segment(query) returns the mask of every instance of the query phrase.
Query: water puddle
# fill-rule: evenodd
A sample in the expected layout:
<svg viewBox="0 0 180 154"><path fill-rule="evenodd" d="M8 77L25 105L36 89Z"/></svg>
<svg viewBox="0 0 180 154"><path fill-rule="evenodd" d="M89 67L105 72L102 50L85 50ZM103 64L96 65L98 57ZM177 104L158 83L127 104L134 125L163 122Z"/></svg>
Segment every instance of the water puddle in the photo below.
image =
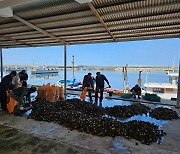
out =
<svg viewBox="0 0 180 154"><path fill-rule="evenodd" d="M47 136L48 134L58 128L60 127L58 126L54 126L50 128L43 132L43 135Z"/></svg>
<svg viewBox="0 0 180 154"><path fill-rule="evenodd" d="M146 116L145 114L140 115L136 115L131 117L124 120L119 120L122 122L128 122L134 120L136 120L148 122L152 123L158 126L160 130L160 127L161 129L163 124L167 124L169 122L166 120L158 120L149 116L149 112Z"/></svg>
<svg viewBox="0 0 180 154"><path fill-rule="evenodd" d="M128 148L123 146L123 142L125 141L118 139L113 139L111 142L110 147L109 148L112 153L115 153L120 154L118 153L123 154L130 154L130 151L129 153Z"/></svg>
<svg viewBox="0 0 180 154"><path fill-rule="evenodd" d="M41 126L42 125L38 124L31 130L31 133L36 134L38 134L38 132L41 128Z"/></svg>
<svg viewBox="0 0 180 154"><path fill-rule="evenodd" d="M29 116L29 115L32 111L32 109L29 110L24 113L25 116Z"/></svg>

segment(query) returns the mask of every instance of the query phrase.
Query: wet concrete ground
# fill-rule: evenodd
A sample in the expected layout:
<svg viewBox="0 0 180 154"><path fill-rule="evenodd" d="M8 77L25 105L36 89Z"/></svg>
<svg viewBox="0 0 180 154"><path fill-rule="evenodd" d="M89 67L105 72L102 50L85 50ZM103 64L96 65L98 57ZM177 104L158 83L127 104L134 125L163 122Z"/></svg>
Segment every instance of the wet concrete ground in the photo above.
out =
<svg viewBox="0 0 180 154"><path fill-rule="evenodd" d="M0 153L3 154L18 154L22 153L23 154L49 153L63 153L72 154L83 153L85 154L90 152L91 153L95 153L94 151L88 150L81 148L65 144L61 143L62 142L55 141L45 138L40 137L30 134L25 133L14 128L9 127L1 125L0 126Z"/></svg>
<svg viewBox="0 0 180 154"><path fill-rule="evenodd" d="M8 153L20 153L24 154L26 150L28 154L29 153L48 153L46 154L53 153L63 154L74 153L87 153L91 154L95 153L102 154L117 153L128 154L129 152L127 147L122 146L122 141L117 144L115 140L110 137L99 137L84 133L79 132L75 130L71 131L67 128L60 125L52 122L36 121L32 119L28 119L25 117L14 116L14 115L2 112L0 112L0 125L2 128L3 132L1 133L2 137L0 136L2 140L0 140L0 153L4 154ZM14 151L15 150L7 150L14 145L12 144L19 145L20 143L19 149ZM43 151L43 147L46 147L50 149L49 151ZM3 141L9 144L7 149ZM10 136L12 135L9 139L5 136ZM9 131L12 133L8 134Z"/></svg>
<svg viewBox="0 0 180 154"><path fill-rule="evenodd" d="M180 154L180 119L176 120L169 121L161 126L162 128L167 134L161 144L154 143L150 145L145 145L133 139L129 140L122 137L117 137L113 138L109 137L100 137L80 132L74 130L72 131L60 125L56 124L52 122L36 121L32 119L27 119L27 117L19 117L0 111L0 154L13 153L11 154L22 153L22 154L27 153L61 153L65 154L72 153L90 153L107 154L111 153L116 154L130 154L128 153L137 154L170 154L168 153L176 154ZM172 108L175 110L180 114L180 109Z"/></svg>

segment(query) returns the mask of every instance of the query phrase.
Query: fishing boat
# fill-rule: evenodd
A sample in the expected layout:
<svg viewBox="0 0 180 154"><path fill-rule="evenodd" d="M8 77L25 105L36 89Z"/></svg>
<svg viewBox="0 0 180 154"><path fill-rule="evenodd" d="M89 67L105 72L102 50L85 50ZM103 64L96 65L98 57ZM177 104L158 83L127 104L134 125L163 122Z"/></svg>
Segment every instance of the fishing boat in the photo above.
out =
<svg viewBox="0 0 180 154"><path fill-rule="evenodd" d="M4 71L9 72L14 71L19 72L25 69L19 68L9 68Z"/></svg>
<svg viewBox="0 0 180 154"><path fill-rule="evenodd" d="M58 70L50 69L35 69L37 70L33 70L32 69L31 74L58 74Z"/></svg>
<svg viewBox="0 0 180 154"><path fill-rule="evenodd" d="M74 54L72 57L72 79L67 79L66 82L66 90L67 90L66 92L70 94L80 94L82 91L82 82L77 81L74 74L74 63L75 65L74 58ZM61 79L63 80L58 80L57 82L57 86L65 87L64 86L65 80Z"/></svg>
<svg viewBox="0 0 180 154"><path fill-rule="evenodd" d="M69 88L76 89L82 87L82 83L81 82L77 82L75 78L70 79L72 80L66 80L66 87ZM65 81L63 80L59 80L58 82L57 80L57 85L60 86L64 86Z"/></svg>
<svg viewBox="0 0 180 154"><path fill-rule="evenodd" d="M177 96L178 82L178 77L179 77L178 73L173 72L171 73L168 72L167 75L168 75L170 80L169 79L169 83L148 83L148 82L144 84L145 88L145 92L148 93L152 94L156 94L160 97L164 99L171 100L176 100Z"/></svg>

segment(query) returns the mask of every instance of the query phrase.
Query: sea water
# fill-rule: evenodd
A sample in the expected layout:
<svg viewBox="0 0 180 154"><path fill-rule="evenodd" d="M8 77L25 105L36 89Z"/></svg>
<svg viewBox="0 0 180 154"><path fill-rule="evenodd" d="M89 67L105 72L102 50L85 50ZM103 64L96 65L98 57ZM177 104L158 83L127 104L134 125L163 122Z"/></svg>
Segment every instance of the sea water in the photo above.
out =
<svg viewBox="0 0 180 154"><path fill-rule="evenodd" d="M64 79L64 71L59 71L59 73L57 74L47 74L35 75L31 75L31 71L28 71L29 77L28 83L31 84L35 85L39 85L48 84L46 83L54 84L56 85L58 80ZM144 88L144 83L149 82L158 82L162 83L165 82L169 82L169 79L166 73L167 72L142 72L141 79L142 77L142 88ZM123 89L123 74L122 72L112 71L100 71L102 75L103 73L109 81L112 88L119 89ZM129 87L131 88L136 84L137 84L139 73L140 72L128 72L128 76L127 79ZM97 71L93 71L83 70L81 71L76 71L75 74L76 81L81 82L83 81L83 77L90 71L95 78L96 74ZM67 79L72 79L72 71L67 71ZM105 84L105 87L107 87L107 84Z"/></svg>

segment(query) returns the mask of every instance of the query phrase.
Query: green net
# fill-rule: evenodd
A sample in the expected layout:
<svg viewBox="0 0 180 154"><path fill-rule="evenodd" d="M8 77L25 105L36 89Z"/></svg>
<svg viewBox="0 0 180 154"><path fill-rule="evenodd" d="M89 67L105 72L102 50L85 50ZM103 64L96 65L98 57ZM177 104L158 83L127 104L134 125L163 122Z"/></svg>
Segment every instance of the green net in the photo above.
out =
<svg viewBox="0 0 180 154"><path fill-rule="evenodd" d="M146 93L144 97L142 98L145 100L151 101L160 102L161 100L162 99L158 96L156 95L158 94L152 94Z"/></svg>
<svg viewBox="0 0 180 154"><path fill-rule="evenodd" d="M120 97L125 98L132 98L133 95L128 93L126 94L124 94Z"/></svg>

